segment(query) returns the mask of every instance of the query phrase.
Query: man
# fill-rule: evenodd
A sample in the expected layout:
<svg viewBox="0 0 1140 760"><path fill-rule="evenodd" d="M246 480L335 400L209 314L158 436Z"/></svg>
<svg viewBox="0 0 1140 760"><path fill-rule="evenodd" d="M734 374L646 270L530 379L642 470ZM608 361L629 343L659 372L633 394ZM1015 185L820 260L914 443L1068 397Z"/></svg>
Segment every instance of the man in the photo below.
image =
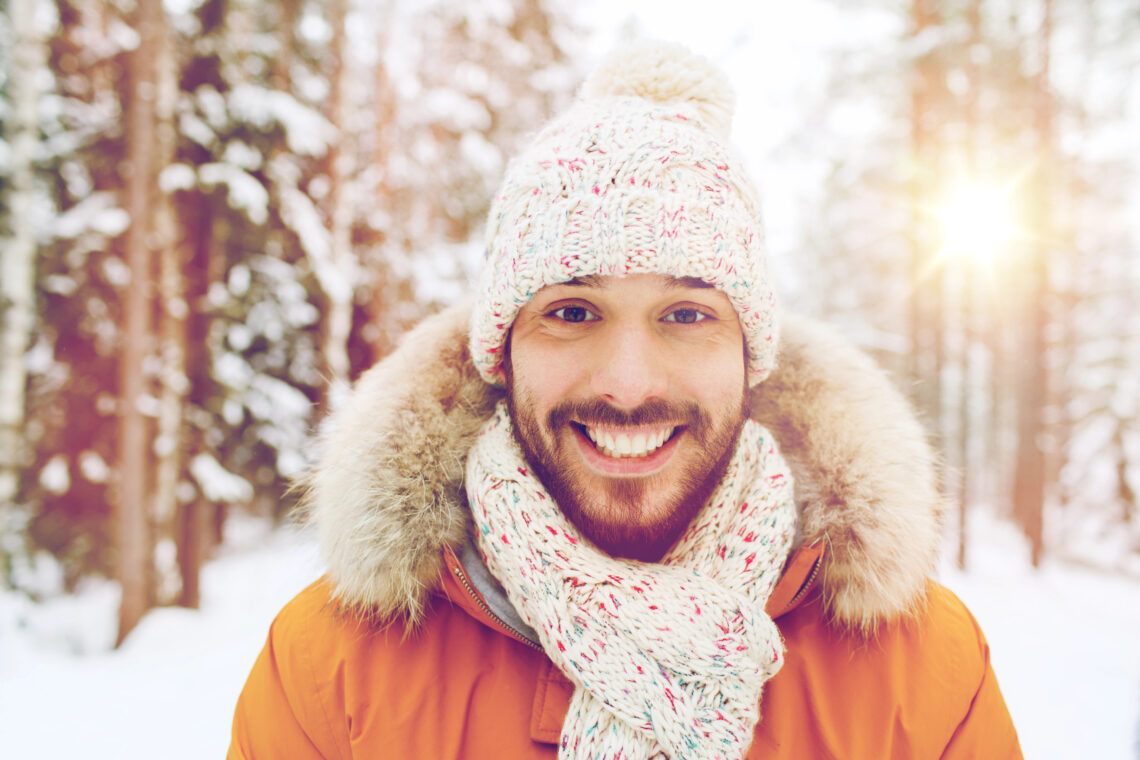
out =
<svg viewBox="0 0 1140 760"><path fill-rule="evenodd" d="M448 311L411 332L396 353L365 375L331 426L324 455L304 485L330 571L281 611L237 705L230 758L630 758L1019 757L1020 750L977 624L954 595L927 579L937 552L939 504L930 453L907 406L866 358L814 325L786 318L781 342L762 250L755 191L727 143L732 94L712 65L673 46L642 46L611 58L590 78L577 102L511 163L490 214L486 268L474 308Z"/></svg>

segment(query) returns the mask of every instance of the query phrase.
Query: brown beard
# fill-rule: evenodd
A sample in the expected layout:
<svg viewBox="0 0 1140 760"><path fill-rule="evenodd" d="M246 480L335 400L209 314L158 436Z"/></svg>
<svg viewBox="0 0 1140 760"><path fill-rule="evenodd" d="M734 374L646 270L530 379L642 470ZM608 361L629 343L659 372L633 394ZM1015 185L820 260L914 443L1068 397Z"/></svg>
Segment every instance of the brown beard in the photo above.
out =
<svg viewBox="0 0 1140 760"><path fill-rule="evenodd" d="M553 407L544 424L530 412L536 406L524 396L520 398L509 372L507 403L514 436L533 472L544 484L565 516L581 533L608 555L647 561L659 561L709 499L729 465L747 414L747 391L743 395L745 401L736 419L718 426L698 404L672 404L654 398L628 413L598 399L582 402L565 401ZM572 422L612 426L647 426L655 423L676 424L680 421L709 456L684 471L672 497L677 501L663 518L648 524L641 522L639 506L657 483L654 475L647 478L614 478L606 493L604 508L590 509L586 493L578 488L569 469L557 467L566 457L560 432Z"/></svg>

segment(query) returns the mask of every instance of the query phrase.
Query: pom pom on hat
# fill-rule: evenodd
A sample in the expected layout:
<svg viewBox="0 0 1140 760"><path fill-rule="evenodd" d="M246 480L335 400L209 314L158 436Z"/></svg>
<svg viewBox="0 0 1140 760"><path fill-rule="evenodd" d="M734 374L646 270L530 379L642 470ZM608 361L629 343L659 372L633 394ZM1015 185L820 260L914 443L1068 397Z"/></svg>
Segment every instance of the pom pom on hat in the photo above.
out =
<svg viewBox="0 0 1140 760"><path fill-rule="evenodd" d="M486 256L468 342L472 361L486 382L503 384L505 347L517 312L543 287L590 275L612 276L645 273L704 280L726 294L736 311L748 350L746 374L750 386L762 381L775 365L778 331L774 295L768 279L756 189L728 140L733 104L732 90L724 76L709 61L673 44L639 43L611 55L595 70L568 111L551 121L509 165L488 215Z"/></svg>
<svg viewBox="0 0 1140 760"><path fill-rule="evenodd" d="M660 42L641 42L613 53L603 61L586 80L581 90L580 98L591 99L612 96L631 96L663 104L685 103L694 108L706 125L724 139L730 135L735 99L734 93L725 75L708 59L691 52L679 44Z"/></svg>

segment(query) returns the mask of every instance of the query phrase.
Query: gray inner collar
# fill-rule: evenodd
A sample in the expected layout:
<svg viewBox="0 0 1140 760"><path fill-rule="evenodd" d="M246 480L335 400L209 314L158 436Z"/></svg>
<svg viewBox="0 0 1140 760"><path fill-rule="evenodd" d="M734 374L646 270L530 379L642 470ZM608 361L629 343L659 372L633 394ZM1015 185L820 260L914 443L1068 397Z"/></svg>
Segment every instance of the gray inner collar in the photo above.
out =
<svg viewBox="0 0 1140 760"><path fill-rule="evenodd" d="M523 621L507 597L505 590L498 580L493 576L482 559L481 554L469 535L463 546L459 559L468 577L493 613L505 623L536 645L542 646L535 631Z"/></svg>

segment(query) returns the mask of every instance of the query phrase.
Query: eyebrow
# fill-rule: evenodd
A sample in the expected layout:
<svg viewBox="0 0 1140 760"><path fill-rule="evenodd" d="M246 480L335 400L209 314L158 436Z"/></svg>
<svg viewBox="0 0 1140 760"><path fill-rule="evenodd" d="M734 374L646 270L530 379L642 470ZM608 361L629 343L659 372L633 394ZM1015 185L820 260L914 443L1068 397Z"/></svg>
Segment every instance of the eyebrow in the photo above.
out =
<svg viewBox="0 0 1140 760"><path fill-rule="evenodd" d="M677 278L669 277L665 288L672 290L677 289L712 289L716 287L712 284L699 278L689 276ZM561 284L567 286L592 287L604 287L601 275L588 275L574 278Z"/></svg>
<svg viewBox="0 0 1140 760"><path fill-rule="evenodd" d="M598 275L589 275L585 276L577 277L559 284L567 286L596 287L601 287L600 276Z"/></svg>
<svg viewBox="0 0 1140 760"><path fill-rule="evenodd" d="M667 289L684 289L688 288L697 289L713 289L715 286L706 281L696 277L682 277L680 278L671 278L667 285Z"/></svg>

